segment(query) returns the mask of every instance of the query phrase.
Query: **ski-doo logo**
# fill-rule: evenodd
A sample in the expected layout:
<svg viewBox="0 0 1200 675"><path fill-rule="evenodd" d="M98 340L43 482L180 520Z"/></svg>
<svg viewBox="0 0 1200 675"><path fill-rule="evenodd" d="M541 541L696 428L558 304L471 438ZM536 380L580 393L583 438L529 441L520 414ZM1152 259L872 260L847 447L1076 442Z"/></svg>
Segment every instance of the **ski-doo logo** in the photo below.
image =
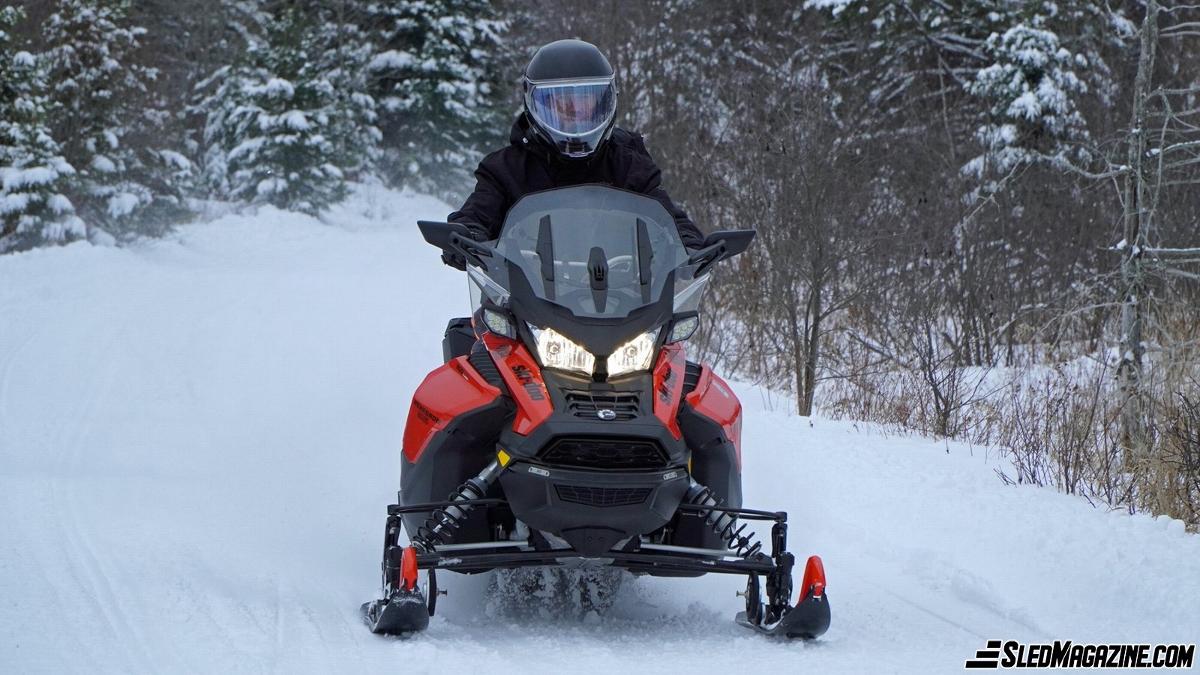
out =
<svg viewBox="0 0 1200 675"><path fill-rule="evenodd" d="M524 366L516 365L512 369L515 376L532 400L537 401L541 401L545 400L545 391L541 384L535 380L530 370Z"/></svg>
<svg viewBox="0 0 1200 675"><path fill-rule="evenodd" d="M662 381L658 389L658 393L662 402L668 405L672 402L672 393L670 383L674 375L674 369L669 366L665 370Z"/></svg>
<svg viewBox="0 0 1200 675"><path fill-rule="evenodd" d="M965 669L1028 668L1127 668L1131 669L1154 668L1192 668L1195 645L1111 644L1078 644L1068 640L1042 644L1023 644L1014 640L988 640L985 649L978 650L974 659L965 660Z"/></svg>
<svg viewBox="0 0 1200 675"><path fill-rule="evenodd" d="M413 400L413 406L418 418L424 423L430 425L435 425L441 422L441 419L432 411L418 401Z"/></svg>

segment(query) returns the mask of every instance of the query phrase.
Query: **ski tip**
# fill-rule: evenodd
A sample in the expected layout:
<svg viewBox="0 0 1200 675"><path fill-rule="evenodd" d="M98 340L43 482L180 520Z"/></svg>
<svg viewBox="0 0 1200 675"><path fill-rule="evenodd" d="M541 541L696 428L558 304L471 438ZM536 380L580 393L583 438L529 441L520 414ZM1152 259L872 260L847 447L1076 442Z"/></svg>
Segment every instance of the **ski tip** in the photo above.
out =
<svg viewBox="0 0 1200 675"><path fill-rule="evenodd" d="M748 619L746 612L738 612L735 618L735 622L760 634L781 639L798 639L806 641L814 640L822 635L828 630L831 620L830 608L825 595L817 597L809 596L806 600L791 609L774 625L766 626L755 624Z"/></svg>
<svg viewBox="0 0 1200 675"><path fill-rule="evenodd" d="M363 604L360 609L364 622L372 633L383 635L406 636L425 630L428 626L430 618L424 597L418 592L405 593L399 591L393 593L390 598L377 600Z"/></svg>

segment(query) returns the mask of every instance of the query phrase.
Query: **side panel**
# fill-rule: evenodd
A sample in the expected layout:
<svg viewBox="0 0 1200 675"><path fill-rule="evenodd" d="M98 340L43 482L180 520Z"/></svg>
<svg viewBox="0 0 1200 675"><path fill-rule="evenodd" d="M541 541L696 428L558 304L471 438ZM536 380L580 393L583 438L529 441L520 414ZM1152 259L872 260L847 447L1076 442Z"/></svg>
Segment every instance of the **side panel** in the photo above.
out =
<svg viewBox="0 0 1200 675"><path fill-rule="evenodd" d="M403 453L409 462L416 462L435 433L444 430L451 421L465 413L492 403L500 394L500 390L486 382L469 364L466 356L453 359L429 374L415 392L410 409L403 437Z"/></svg>
<svg viewBox="0 0 1200 675"><path fill-rule="evenodd" d="M431 373L417 390L404 435L404 451L401 463L401 504L414 504L443 500L464 481L477 473L494 458L497 436L512 417L512 405L508 398L483 378L470 364L468 357L459 357ZM473 511L455 538L461 542L488 540L493 527L492 518L501 516L486 508ZM428 514L405 514L402 521L410 535L423 523Z"/></svg>
<svg viewBox="0 0 1200 675"><path fill-rule="evenodd" d="M741 467L741 450L740 446L741 424L741 407L740 402L724 380L713 373L709 367L705 366L695 389L686 396L685 401L695 412L719 424L725 436L734 446L739 472Z"/></svg>
<svg viewBox="0 0 1200 675"><path fill-rule="evenodd" d="M487 332L482 338L498 367L517 409L513 424L513 431L520 435L525 436L542 423L553 413L553 406L542 376L540 367L523 343Z"/></svg>
<svg viewBox="0 0 1200 675"><path fill-rule="evenodd" d="M686 443L691 451L691 474L696 481L710 488L724 506L742 507L740 436L740 404L726 384L707 367L701 367L695 388L686 395L684 403L680 408L678 419ZM718 548L724 545L708 527L695 518L678 518L672 540L674 544L706 548Z"/></svg>
<svg viewBox="0 0 1200 675"><path fill-rule="evenodd" d="M672 344L663 346L653 373L653 386L654 414L670 431L676 440L681 438L681 432L677 419L683 386L686 360L682 344Z"/></svg>

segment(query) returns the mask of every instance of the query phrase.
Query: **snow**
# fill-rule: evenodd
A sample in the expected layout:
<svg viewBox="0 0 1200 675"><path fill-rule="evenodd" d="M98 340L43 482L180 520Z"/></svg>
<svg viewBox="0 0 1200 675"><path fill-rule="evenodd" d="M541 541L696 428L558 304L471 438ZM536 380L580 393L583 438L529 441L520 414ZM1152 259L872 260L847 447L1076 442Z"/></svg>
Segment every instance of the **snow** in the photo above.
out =
<svg viewBox="0 0 1200 675"><path fill-rule="evenodd" d="M20 193L6 194L0 193L0 215L6 215L24 212L34 200L35 195L28 193Z"/></svg>
<svg viewBox="0 0 1200 675"><path fill-rule="evenodd" d="M848 8L855 0L805 0L804 7L807 9L813 9L817 10L830 9L835 18Z"/></svg>
<svg viewBox="0 0 1200 675"><path fill-rule="evenodd" d="M68 197L57 193L50 196L47 201L47 205L54 214L63 214L73 212L74 208Z"/></svg>
<svg viewBox="0 0 1200 675"><path fill-rule="evenodd" d="M158 154L165 163L176 170L186 171L192 169L192 164L190 160L180 153L170 150L159 150Z"/></svg>
<svg viewBox="0 0 1200 675"><path fill-rule="evenodd" d="M129 215L136 209L140 202L139 198L134 194L126 192L120 192L111 196L108 201L107 207L107 211L110 216L114 218L120 218Z"/></svg>
<svg viewBox="0 0 1200 675"><path fill-rule="evenodd" d="M392 70L397 70L409 68L415 63L415 58L411 53L393 50L389 50L378 54L372 58L367 67L369 71Z"/></svg>
<svg viewBox="0 0 1200 675"><path fill-rule="evenodd" d="M101 173L112 173L116 171L116 166L113 161L106 156L97 154L93 158L91 162L92 168Z"/></svg>
<svg viewBox="0 0 1200 675"><path fill-rule="evenodd" d="M487 667L488 672L956 672L988 639L1195 642L1200 619L1200 537L1185 533L1179 521L1105 512L1050 489L1004 486L992 472L1003 464L991 451L913 437L889 437L871 426L789 416L769 392L735 384L746 407L743 450L747 506L790 511L792 550L824 556L834 619L829 634L814 644L771 642L735 626L737 578L643 579L628 583L608 615L581 619L537 609L519 615L488 602L486 577L439 576L449 591L427 633L404 641L371 635L359 624L358 605L376 594L384 506L395 496L403 425L411 392L439 359L445 319L467 312L466 281L422 241L412 221L443 218L451 207L426 197L359 187L354 197L319 220L266 207L180 228L172 238L118 249L82 243L0 257L0 549L0 662L6 672L450 672Z"/></svg>
<svg viewBox="0 0 1200 675"><path fill-rule="evenodd" d="M297 110L292 110L283 114L279 120L283 127L296 131L304 131L310 129L311 126L304 112Z"/></svg>
<svg viewBox="0 0 1200 675"><path fill-rule="evenodd" d="M269 97L289 100L293 98L295 93L295 88L293 84L286 79L278 78L270 78L266 84L258 87L250 87L249 93L254 96L261 95L265 95Z"/></svg>
<svg viewBox="0 0 1200 675"><path fill-rule="evenodd" d="M1033 91L1025 91L1010 103L1007 113L1010 117L1019 118L1023 118L1031 121L1035 120L1042 115L1042 108L1040 99Z"/></svg>
<svg viewBox="0 0 1200 675"><path fill-rule="evenodd" d="M0 167L0 185L4 190L9 191L50 184L58 178L58 173L55 169L45 166L35 166L22 168Z"/></svg>

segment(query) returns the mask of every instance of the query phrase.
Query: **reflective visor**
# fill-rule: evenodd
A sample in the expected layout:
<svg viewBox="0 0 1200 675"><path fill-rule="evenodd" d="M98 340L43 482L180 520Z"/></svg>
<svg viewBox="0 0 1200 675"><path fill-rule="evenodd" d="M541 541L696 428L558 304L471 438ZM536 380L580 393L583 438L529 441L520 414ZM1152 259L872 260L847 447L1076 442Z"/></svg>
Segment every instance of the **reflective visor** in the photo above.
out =
<svg viewBox="0 0 1200 675"><path fill-rule="evenodd" d="M563 83L535 85L530 94L529 107L532 114L544 128L566 135L577 136L587 134L605 126L615 112L615 88L611 82L592 82L588 83Z"/></svg>

